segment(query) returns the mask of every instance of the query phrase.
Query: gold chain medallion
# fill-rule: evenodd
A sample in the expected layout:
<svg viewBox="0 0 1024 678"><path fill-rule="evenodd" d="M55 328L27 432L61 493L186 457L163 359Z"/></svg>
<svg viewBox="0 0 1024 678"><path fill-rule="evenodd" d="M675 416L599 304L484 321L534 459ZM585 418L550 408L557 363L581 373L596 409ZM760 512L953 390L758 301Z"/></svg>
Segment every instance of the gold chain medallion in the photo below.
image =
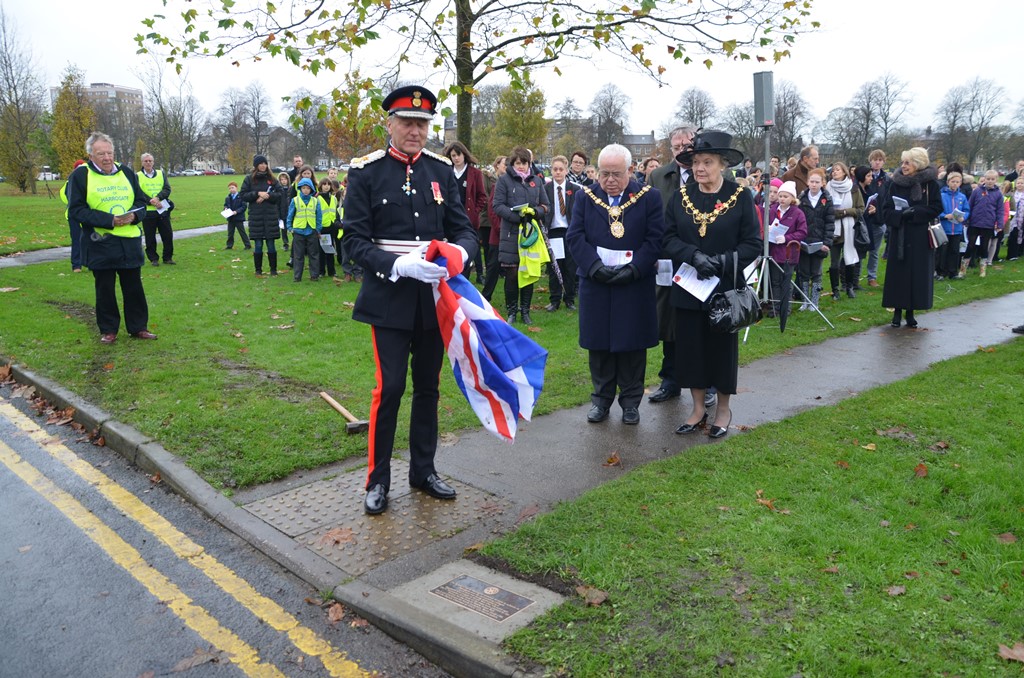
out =
<svg viewBox="0 0 1024 678"><path fill-rule="evenodd" d="M680 191L682 198L682 203L685 213L691 216L698 227L698 231L700 238L706 235L707 227L714 223L720 215L724 214L736 204L738 198L742 193L745 188L738 186L736 190L728 200L724 203L720 201L716 202L713 211L707 213L697 210L691 201L685 188Z"/></svg>
<svg viewBox="0 0 1024 678"><path fill-rule="evenodd" d="M583 187L584 193L590 197L595 204L607 210L609 218L609 226L612 236L616 238L622 238L625 233L624 225L621 221L621 217L626 209L634 204L645 194L651 189L651 185L647 185L631 197L628 201L617 206L610 206L593 193L589 187Z"/></svg>

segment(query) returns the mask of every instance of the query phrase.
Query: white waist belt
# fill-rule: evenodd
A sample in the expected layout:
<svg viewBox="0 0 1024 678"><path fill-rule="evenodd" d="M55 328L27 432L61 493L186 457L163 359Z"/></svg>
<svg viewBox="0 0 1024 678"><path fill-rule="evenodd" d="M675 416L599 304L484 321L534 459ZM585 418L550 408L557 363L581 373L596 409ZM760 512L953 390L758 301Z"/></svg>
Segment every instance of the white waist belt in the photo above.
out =
<svg viewBox="0 0 1024 678"><path fill-rule="evenodd" d="M408 253L427 243L423 241L417 240L377 239L374 239L373 242L379 248L385 251L401 255Z"/></svg>

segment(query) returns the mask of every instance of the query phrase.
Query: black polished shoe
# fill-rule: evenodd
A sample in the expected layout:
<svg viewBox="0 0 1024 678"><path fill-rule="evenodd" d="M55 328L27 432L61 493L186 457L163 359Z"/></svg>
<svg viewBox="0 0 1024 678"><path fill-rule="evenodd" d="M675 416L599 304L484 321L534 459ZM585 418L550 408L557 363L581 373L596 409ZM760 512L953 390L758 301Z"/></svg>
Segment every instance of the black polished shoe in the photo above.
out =
<svg viewBox="0 0 1024 678"><path fill-rule="evenodd" d="M436 473L432 473L420 484L416 487L431 496L438 499L449 500L455 499L457 495L456 490L440 478Z"/></svg>
<svg viewBox="0 0 1024 678"><path fill-rule="evenodd" d="M693 424L684 423L675 430L675 433L682 435L692 433L700 429L706 422L708 418L708 414L706 411L702 418L697 422Z"/></svg>
<svg viewBox="0 0 1024 678"><path fill-rule="evenodd" d="M730 409L729 415L729 419L726 425L722 427L715 425L711 426L708 434L710 438L723 438L728 432L729 426L731 425L732 413Z"/></svg>
<svg viewBox="0 0 1024 678"><path fill-rule="evenodd" d="M715 406L717 401L717 397L716 393L712 392L706 391L704 397L704 402L705 408L710 408Z"/></svg>
<svg viewBox="0 0 1024 678"><path fill-rule="evenodd" d="M379 483L370 487L364 500L364 510L366 514L373 515L382 513L386 510L388 505L387 490L384 485Z"/></svg>
<svg viewBox="0 0 1024 678"><path fill-rule="evenodd" d="M558 310L561 304L557 303L550 303L545 307L545 311L550 312L554 312Z"/></svg>
<svg viewBox="0 0 1024 678"><path fill-rule="evenodd" d="M638 409L637 407L628 407L623 409L622 418L623 424L630 425L637 425L640 420Z"/></svg>
<svg viewBox="0 0 1024 678"><path fill-rule="evenodd" d="M609 415L609 408L597 405L593 405L590 409L587 416L587 421L591 423L597 423L605 421Z"/></svg>
<svg viewBox="0 0 1024 678"><path fill-rule="evenodd" d="M652 403L659 403L671 399L680 397L680 389L668 389L663 386L659 388L649 396L648 401Z"/></svg>
<svg viewBox="0 0 1024 678"><path fill-rule="evenodd" d="M524 325L530 326L533 324L532 319L528 311L522 311L521 314L521 318Z"/></svg>
<svg viewBox="0 0 1024 678"><path fill-rule="evenodd" d="M576 305L572 302L566 302L566 307L568 311L576 311L577 309Z"/></svg>

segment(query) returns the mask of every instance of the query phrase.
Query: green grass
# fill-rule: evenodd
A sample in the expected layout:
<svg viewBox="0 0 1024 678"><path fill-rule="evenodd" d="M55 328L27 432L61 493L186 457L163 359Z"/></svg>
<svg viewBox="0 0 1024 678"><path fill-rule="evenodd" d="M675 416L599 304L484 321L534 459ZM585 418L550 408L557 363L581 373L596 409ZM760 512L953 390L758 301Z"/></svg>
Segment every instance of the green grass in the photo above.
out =
<svg viewBox="0 0 1024 678"><path fill-rule="evenodd" d="M94 296L90 274L71 275L63 262L0 270L0 287L20 288L3 295L4 320L0 325L0 354L55 379L162 442L216 487L230 489L278 479L298 470L365 454L365 437L344 435L344 421L317 396L324 389L360 417L367 417L374 378L368 326L351 320L351 307L357 292L357 284L293 283L287 270L277 278L255 279L247 252L223 251L223 234L179 240L176 244L177 267L144 268L152 329L161 340L142 343L123 337L113 346L99 345L93 312ZM837 328L831 331L815 313L794 313L784 335L771 320L755 328L740 353L743 362L782 352L791 347L848 335L889 321L878 290L864 290L857 299L822 303ZM591 389L586 354L577 344L577 315L564 312L549 314L537 309L530 335L550 352L545 388L534 413L538 415L588 402ZM975 276L944 289L935 299L939 308L1016 291L1024 274L1021 262L1012 262L994 269L985 280ZM441 381L440 432L453 433L479 425L445 366ZM648 352L648 383L656 382L661 348ZM396 446L407 447L407 432L400 425ZM547 303L547 294L539 289L534 299L538 308ZM225 177L196 177L197 183Z"/></svg>
<svg viewBox="0 0 1024 678"><path fill-rule="evenodd" d="M57 192L64 187L64 180L48 183L52 193L51 198L43 182L38 183L37 195L22 193L10 183L0 183L0 256L16 253L70 245L68 226L64 216L65 206ZM175 177L169 179L172 188L171 199L176 205L171 218L175 229L186 229L225 222L220 215L229 180L242 183L243 175Z"/></svg>
<svg viewBox="0 0 1024 678"><path fill-rule="evenodd" d="M815 675L1020 675L1022 667L997 658L998 644L1012 645L1024 639L1024 542L1004 543L996 536L1009 532L1024 540L1024 492L1019 423L1020 384L1024 373L1024 341L948 361L906 381L867 392L833 407L819 409L643 467L519 528L484 549L525 573L557 575L572 585L587 584L609 593L606 604L588 608L576 597L507 639L509 650L546 666L551 676L717 676L729 664L729 675L774 676ZM758 491L777 511L758 503ZM924 478L914 473L920 463L928 470ZM893 586L906 587L902 595L890 595Z"/></svg>

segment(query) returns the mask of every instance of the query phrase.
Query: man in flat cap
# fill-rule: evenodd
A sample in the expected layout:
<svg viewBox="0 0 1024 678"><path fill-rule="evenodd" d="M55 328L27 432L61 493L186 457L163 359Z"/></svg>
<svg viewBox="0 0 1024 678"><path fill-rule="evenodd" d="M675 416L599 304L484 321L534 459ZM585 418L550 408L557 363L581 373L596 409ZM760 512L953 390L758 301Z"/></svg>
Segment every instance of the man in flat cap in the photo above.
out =
<svg viewBox="0 0 1024 678"><path fill-rule="evenodd" d="M388 114L386 125L390 138L387 148L352 160L344 209L344 243L353 260L364 268L364 279L354 306L353 319L371 324L377 383L372 395L368 447L368 472L364 510L371 515L386 511L391 481L390 465L400 403L404 392L411 358L413 388L409 434L410 456L409 484L438 499L455 499L456 491L437 474L434 464L438 432L439 375L443 359L443 343L436 316L432 287L447 276L446 269L424 259L429 241L445 239L462 250L463 264L474 257L478 240L461 201L450 159L424 149L437 103L435 95L423 86L407 86L392 91L381 104Z"/></svg>

